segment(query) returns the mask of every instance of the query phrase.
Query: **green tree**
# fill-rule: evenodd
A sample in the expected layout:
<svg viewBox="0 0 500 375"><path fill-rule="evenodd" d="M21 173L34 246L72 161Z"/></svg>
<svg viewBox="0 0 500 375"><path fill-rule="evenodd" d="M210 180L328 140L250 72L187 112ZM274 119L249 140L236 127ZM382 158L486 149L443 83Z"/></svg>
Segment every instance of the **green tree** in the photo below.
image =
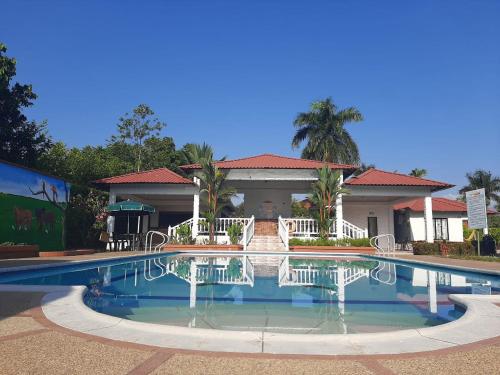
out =
<svg viewBox="0 0 500 375"><path fill-rule="evenodd" d="M37 96L32 90L32 86L27 84L12 83L12 79L16 74L16 60L5 55L7 48L4 44L0 43L0 159L6 160L29 166L33 166L40 155L50 146L51 142L46 129L46 122L38 123L34 121L28 121L27 117L22 113L22 109L32 106Z"/></svg>
<svg viewBox="0 0 500 375"><path fill-rule="evenodd" d="M376 168L377 167L373 164L361 163L361 165L354 171L353 176L357 176L367 171L367 170Z"/></svg>
<svg viewBox="0 0 500 375"><path fill-rule="evenodd" d="M173 138L169 137L157 138L159 137L152 137L147 139L144 143L143 165L143 169L147 170L165 167L166 168L180 172L178 166L181 165L182 159L181 151L176 151L175 144Z"/></svg>
<svg viewBox="0 0 500 375"><path fill-rule="evenodd" d="M468 185L462 187L458 192L462 195L462 199L465 200L465 192L468 191L482 188L486 189L485 190L486 203L488 207L493 200L496 204L500 204L500 176L495 176L489 171L479 169L471 173L467 173L466 177L468 181Z"/></svg>
<svg viewBox="0 0 500 375"><path fill-rule="evenodd" d="M314 205L317 211L315 212L319 224L320 236L323 239L328 239L329 231L333 221L333 211L336 199L341 194L348 194L348 190L342 187L340 181L340 172L337 170L333 170L326 166L318 170L318 179L312 186L312 193L309 198Z"/></svg>
<svg viewBox="0 0 500 375"><path fill-rule="evenodd" d="M312 103L309 112L299 113L294 121L294 125L297 130L293 138L292 143L292 148L298 148L303 141L307 141L302 153L303 158L313 159L330 162L353 164L358 164L360 160L358 148L351 136L345 128L345 125L350 122L358 122L363 120L363 116L358 109L351 107L342 110L338 110L330 97L324 100L318 101Z"/></svg>
<svg viewBox="0 0 500 375"><path fill-rule="evenodd" d="M120 142L129 143L134 146L134 150L136 171L140 171L142 164L143 145L145 141L155 135L159 135L159 132L167 125L155 117L152 109L148 106L144 104L141 104L133 109L132 116L128 113L121 117L117 126L118 130L118 135L112 137L110 142Z"/></svg>
<svg viewBox="0 0 500 375"><path fill-rule="evenodd" d="M425 177L427 175L427 171L426 169L414 168L414 170L413 168L409 174L409 176L411 176L421 178Z"/></svg>
<svg viewBox="0 0 500 375"><path fill-rule="evenodd" d="M202 160L214 160L214 155L213 148L209 145L204 142L203 144L188 143L184 145L180 152L181 156L182 164L194 164L201 163Z"/></svg>

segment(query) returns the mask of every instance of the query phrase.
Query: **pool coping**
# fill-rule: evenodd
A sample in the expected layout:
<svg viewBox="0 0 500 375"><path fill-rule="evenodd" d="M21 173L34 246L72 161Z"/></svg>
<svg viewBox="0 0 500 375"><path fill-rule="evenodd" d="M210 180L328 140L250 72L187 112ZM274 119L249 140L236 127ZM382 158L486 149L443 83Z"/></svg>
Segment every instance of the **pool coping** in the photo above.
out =
<svg viewBox="0 0 500 375"><path fill-rule="evenodd" d="M82 300L87 288L83 286L9 285L0 285L0 292L45 292L41 308L47 319L60 326L79 332L113 340L167 348L221 352L312 355L361 355L416 353L451 348L500 336L500 308L494 304L500 302L500 295L472 295L454 294L448 296L450 300L466 308L465 314L456 321L433 327L374 333L348 334L294 334L248 331L232 331L182 327L136 322L99 313L86 306Z"/></svg>

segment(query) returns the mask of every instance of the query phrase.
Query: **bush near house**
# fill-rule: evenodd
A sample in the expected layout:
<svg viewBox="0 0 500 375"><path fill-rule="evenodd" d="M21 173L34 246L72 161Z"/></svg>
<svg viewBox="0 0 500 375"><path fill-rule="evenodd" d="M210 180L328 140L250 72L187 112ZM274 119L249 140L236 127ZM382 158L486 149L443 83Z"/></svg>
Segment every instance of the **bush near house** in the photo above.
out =
<svg viewBox="0 0 500 375"><path fill-rule="evenodd" d="M468 242L437 242L433 243L421 242L412 242L413 252L414 255L442 255L446 254L450 256L472 256L478 253L472 243Z"/></svg>
<svg viewBox="0 0 500 375"><path fill-rule="evenodd" d="M289 240L289 246L340 246L363 247L370 247L369 238L353 239L347 239L349 238L341 239L323 239L319 238L315 239L309 239L293 238Z"/></svg>

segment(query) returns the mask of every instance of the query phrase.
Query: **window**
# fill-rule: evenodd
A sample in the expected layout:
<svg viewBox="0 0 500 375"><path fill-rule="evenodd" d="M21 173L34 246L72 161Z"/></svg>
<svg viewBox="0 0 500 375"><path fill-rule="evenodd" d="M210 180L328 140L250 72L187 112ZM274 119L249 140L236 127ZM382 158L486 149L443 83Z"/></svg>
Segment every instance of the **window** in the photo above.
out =
<svg viewBox="0 0 500 375"><path fill-rule="evenodd" d="M448 219L446 218L435 218L433 219L434 229L434 239L439 240L447 240L449 239L448 228Z"/></svg>
<svg viewBox="0 0 500 375"><path fill-rule="evenodd" d="M370 238L378 235L378 230L377 217L368 217L368 235Z"/></svg>

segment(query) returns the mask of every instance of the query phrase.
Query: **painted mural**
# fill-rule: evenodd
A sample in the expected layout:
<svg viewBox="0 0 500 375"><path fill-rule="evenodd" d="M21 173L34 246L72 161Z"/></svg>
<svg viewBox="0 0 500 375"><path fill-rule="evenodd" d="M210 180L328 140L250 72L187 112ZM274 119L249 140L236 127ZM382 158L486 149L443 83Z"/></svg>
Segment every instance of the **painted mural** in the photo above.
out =
<svg viewBox="0 0 500 375"><path fill-rule="evenodd" d="M63 180L48 176L38 172L0 161L0 243L11 242L17 244L38 244L41 250L59 250L64 249L64 239L65 211L69 197L70 185Z"/></svg>

